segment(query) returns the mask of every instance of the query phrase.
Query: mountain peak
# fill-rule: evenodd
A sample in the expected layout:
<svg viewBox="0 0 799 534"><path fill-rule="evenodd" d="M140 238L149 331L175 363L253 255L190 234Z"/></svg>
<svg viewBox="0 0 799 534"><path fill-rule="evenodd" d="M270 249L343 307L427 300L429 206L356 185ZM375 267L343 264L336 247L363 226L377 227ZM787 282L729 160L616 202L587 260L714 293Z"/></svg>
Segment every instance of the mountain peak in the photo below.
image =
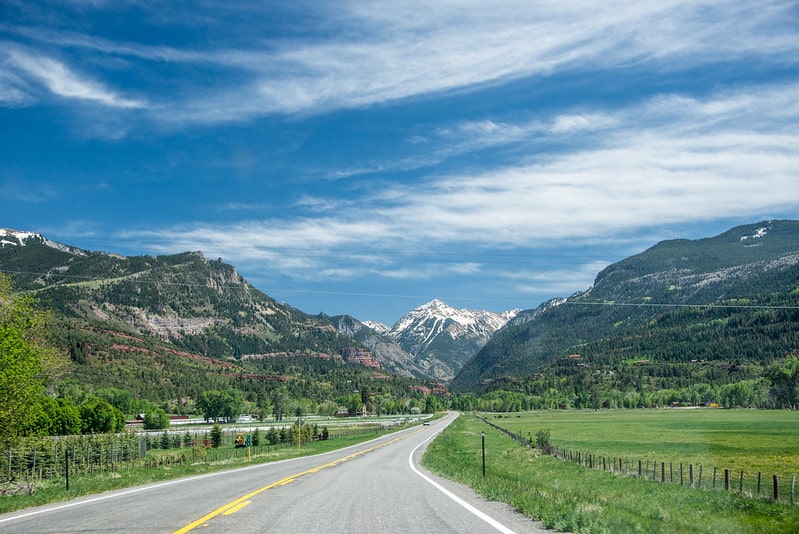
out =
<svg viewBox="0 0 799 534"><path fill-rule="evenodd" d="M53 241L49 240L41 234L34 232L26 231L22 231L4 228L0 230L0 248L7 246L25 246L30 242L41 243L51 248L75 255L85 255L86 253L82 250Z"/></svg>
<svg viewBox="0 0 799 534"><path fill-rule="evenodd" d="M429 375L441 380L450 380L463 364L484 345L494 332L506 324L519 310L500 313L480 310L457 309L437 298L412 310L405 315L391 328L389 335L393 338L426 370Z"/></svg>
<svg viewBox="0 0 799 534"><path fill-rule="evenodd" d="M19 245L24 246L27 240L31 238L44 241L44 239L40 234L32 232L14 230L12 229L2 228L4 229L0 229L0 246L13 245Z"/></svg>
<svg viewBox="0 0 799 534"><path fill-rule="evenodd" d="M384 335L388 335L390 331L390 327L382 323L375 321L368 320L361 323L380 334Z"/></svg>

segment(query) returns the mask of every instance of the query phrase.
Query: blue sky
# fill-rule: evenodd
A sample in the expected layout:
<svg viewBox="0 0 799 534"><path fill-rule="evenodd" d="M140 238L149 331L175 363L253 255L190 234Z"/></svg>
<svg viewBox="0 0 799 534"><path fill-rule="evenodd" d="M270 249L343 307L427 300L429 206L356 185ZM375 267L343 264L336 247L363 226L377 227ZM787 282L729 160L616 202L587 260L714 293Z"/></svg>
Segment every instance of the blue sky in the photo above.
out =
<svg viewBox="0 0 799 534"><path fill-rule="evenodd" d="M261 290L308 313L346 314L391 324L410 309L437 297L456 307L495 310L536 307L541 301L587 289L600 269L665 239L711 237L735 225L775 218L799 219L799 6L791 1L527 2L512 1L282 2L63 0L59 2L2 0L0 4L0 227L41 232L50 239L88 249L131 255L201 250L210 258L222 257Z"/></svg>

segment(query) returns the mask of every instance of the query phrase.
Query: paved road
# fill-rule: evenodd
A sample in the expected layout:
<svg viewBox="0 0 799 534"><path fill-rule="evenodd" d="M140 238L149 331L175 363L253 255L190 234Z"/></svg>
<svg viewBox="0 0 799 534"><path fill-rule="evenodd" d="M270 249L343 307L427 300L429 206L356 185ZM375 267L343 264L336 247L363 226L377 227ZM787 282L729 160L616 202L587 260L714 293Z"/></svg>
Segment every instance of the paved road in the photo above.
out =
<svg viewBox="0 0 799 534"><path fill-rule="evenodd" d="M535 523L499 503L488 503L478 497L468 488L436 477L418 467L417 462L427 442L455 417L451 415L444 419L332 453L256 466L125 490L0 516L0 533L130 532L219 533L235 532L316 533L358 532L385 533L434 532L439 533L546 532Z"/></svg>

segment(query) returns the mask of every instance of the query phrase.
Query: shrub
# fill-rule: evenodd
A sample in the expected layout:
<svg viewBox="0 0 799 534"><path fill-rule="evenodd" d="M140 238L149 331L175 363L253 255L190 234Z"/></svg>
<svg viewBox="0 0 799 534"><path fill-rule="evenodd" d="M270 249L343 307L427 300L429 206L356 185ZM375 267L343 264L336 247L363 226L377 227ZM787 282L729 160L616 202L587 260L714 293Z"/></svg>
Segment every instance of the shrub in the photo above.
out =
<svg viewBox="0 0 799 534"><path fill-rule="evenodd" d="M553 447L550 441L550 429L540 429L536 434L536 447L544 454L548 455L552 453Z"/></svg>

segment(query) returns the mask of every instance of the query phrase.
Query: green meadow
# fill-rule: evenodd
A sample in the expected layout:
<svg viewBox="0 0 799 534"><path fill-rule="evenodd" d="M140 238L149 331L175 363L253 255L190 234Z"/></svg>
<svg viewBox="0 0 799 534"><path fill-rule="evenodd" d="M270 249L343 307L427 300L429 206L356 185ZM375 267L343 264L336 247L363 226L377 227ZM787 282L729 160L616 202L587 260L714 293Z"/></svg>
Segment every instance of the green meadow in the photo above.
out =
<svg viewBox="0 0 799 534"><path fill-rule="evenodd" d="M571 451L576 459L579 450L582 463L561 460L524 446L475 417L465 413L430 445L422 463L436 473L466 483L488 498L508 502L527 515L543 522L550 529L575 532L799 532L799 506L791 504L791 481L799 472L799 411L703 410L544 411L503 414L479 414L490 422L535 442L538 431L547 430L552 446ZM634 476L620 476L615 468L611 473L609 465L621 457ZM781 482L779 503L770 500L772 475L777 474ZM486 477L482 475L481 433L486 432ZM659 466L655 474L636 476L639 459L642 466ZM731 489L724 491L721 476L725 468L731 472ZM690 464L695 467L695 487L688 485L687 475ZM668 483L660 483L660 465L666 465ZM762 473L762 494L757 494L757 471ZM608 470L601 469L601 457L608 457ZM593 470L586 465L588 454L595 459ZM685 481L680 485L679 466L682 462ZM739 491L740 472L744 470L743 491ZM703 478L699 489L698 471L701 464ZM714 467L718 475L714 488L713 478Z"/></svg>
<svg viewBox="0 0 799 534"><path fill-rule="evenodd" d="M600 456L632 458L646 461L702 465L706 468L729 469L738 473L742 468L746 474L762 472L763 476L777 474L784 476L799 475L799 411L772 410L676 409L658 410L542 411L517 414L483 414L490 422L534 440L538 430L549 429L552 444L558 448L572 449Z"/></svg>

